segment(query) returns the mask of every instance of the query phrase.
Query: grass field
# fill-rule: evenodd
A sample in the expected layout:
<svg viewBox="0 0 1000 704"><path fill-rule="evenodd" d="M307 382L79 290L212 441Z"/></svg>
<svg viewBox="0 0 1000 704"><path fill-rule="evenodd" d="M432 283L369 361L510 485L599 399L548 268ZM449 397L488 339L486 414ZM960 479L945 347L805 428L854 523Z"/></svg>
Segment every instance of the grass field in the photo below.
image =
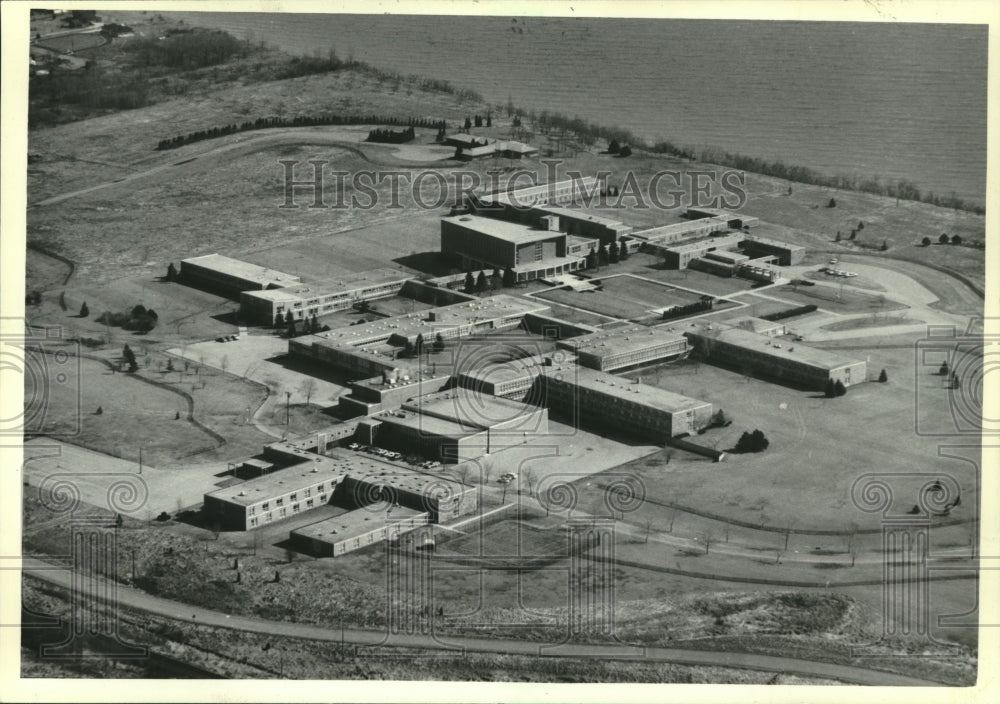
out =
<svg viewBox="0 0 1000 704"><path fill-rule="evenodd" d="M787 301L797 306L814 304L821 308L841 313L881 313L907 309L905 305L892 300L882 295L853 290L847 286L840 288L817 286L809 287L785 285L769 288L764 295Z"/></svg>

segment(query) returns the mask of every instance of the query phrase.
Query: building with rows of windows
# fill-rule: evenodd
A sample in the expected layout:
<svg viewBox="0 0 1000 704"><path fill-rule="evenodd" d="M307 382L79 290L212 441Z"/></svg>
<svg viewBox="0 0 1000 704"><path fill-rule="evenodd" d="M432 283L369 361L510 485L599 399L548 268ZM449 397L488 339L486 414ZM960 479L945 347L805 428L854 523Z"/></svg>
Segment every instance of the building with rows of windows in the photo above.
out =
<svg viewBox="0 0 1000 704"><path fill-rule="evenodd" d="M601 371L619 371L640 365L669 360L685 355L689 350L686 338L681 334L659 328L634 326L606 330L557 342L559 347L573 351L577 355L579 364Z"/></svg>
<svg viewBox="0 0 1000 704"><path fill-rule="evenodd" d="M260 324L272 324L279 315L284 319L290 311L295 320L309 319L314 315L320 317L338 311L348 309L358 303L398 295L411 276L400 270L384 268L365 272L340 279L306 284L299 284L263 290L243 291L240 295L240 316L242 320Z"/></svg>
<svg viewBox="0 0 1000 704"><path fill-rule="evenodd" d="M852 359L834 351L822 350L797 343L780 343L769 334L764 334L740 327L731 327L715 324L699 326L684 333L698 355L710 363L726 366L750 375L760 376L799 387L823 390L828 380L839 381L846 386L867 381L867 362Z"/></svg>
<svg viewBox="0 0 1000 704"><path fill-rule="evenodd" d="M543 399L545 405L577 426L581 425L599 428L613 427L621 431L659 443L679 435L695 433L710 422L713 408L710 403L592 369L570 365L543 366L544 373L538 376L535 383L541 387L532 394Z"/></svg>

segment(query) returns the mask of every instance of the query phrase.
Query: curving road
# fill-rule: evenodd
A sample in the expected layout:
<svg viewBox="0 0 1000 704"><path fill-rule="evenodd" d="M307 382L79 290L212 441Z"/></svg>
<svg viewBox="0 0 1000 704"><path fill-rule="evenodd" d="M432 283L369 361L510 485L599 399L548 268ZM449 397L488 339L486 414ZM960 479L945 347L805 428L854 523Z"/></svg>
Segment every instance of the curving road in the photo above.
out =
<svg viewBox="0 0 1000 704"><path fill-rule="evenodd" d="M854 666L743 652L703 651L683 648L639 647L622 644L589 644L567 643L555 646L515 640L467 637L448 637L446 642L430 635L401 633L388 637L384 631L353 629L334 629L305 624L272 621L224 613L169 601L120 584L116 586L118 602L127 607L163 617L234 630L305 639L347 643L363 646L409 647L438 650L455 653L472 652L581 659L592 658L671 663L684 665L713 666L771 672L834 680L852 684L876 686L942 686L937 682ZM22 559L22 575L69 589L71 584L70 570L33 558ZM94 583L107 580L89 578L80 582L88 595L97 590Z"/></svg>

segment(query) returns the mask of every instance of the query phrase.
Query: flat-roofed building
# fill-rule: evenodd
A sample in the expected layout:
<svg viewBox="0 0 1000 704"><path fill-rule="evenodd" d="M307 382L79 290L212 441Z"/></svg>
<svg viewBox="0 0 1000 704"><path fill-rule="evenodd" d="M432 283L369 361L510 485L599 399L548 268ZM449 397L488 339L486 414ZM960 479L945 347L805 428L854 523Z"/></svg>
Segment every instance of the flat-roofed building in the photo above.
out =
<svg viewBox="0 0 1000 704"><path fill-rule="evenodd" d="M412 400L395 411L387 412L374 417L381 422L377 436L379 444L409 449L418 448L421 454L450 463L470 459L528 442L548 434L548 414L547 409L460 388Z"/></svg>
<svg viewBox="0 0 1000 704"><path fill-rule="evenodd" d="M620 221L594 214L577 208L555 205L543 205L530 208L530 213L536 218L547 216L558 216L558 229L570 235L599 241L599 244L611 244L632 233L634 228Z"/></svg>
<svg viewBox="0 0 1000 704"><path fill-rule="evenodd" d="M558 341L557 346L574 351L581 365L601 371L613 371L666 360L682 356L688 352L687 340L682 334L644 326L630 326L600 331L589 335Z"/></svg>
<svg viewBox="0 0 1000 704"><path fill-rule="evenodd" d="M398 506L392 506L386 511L375 512L362 508L290 531L290 540L294 549L318 557L336 557L370 545L393 540L404 534L430 522L429 512Z"/></svg>
<svg viewBox="0 0 1000 704"><path fill-rule="evenodd" d="M393 376L387 373L376 377L349 383L351 394L339 396L338 406L348 417L362 415L368 416L400 405L416 397L440 391L451 383L451 376L447 374L435 374L427 373L404 379L398 375Z"/></svg>
<svg viewBox="0 0 1000 704"><path fill-rule="evenodd" d="M728 219L720 217L706 217L693 220L685 220L637 232L633 236L638 240L653 245L667 246L689 240L718 234L730 230Z"/></svg>
<svg viewBox="0 0 1000 704"><path fill-rule="evenodd" d="M834 351L821 350L798 343L785 344L774 340L771 336L736 327L723 327L717 324L699 326L684 333L697 353L708 362L736 369L744 373L773 379L799 387L823 390L828 380L839 381L846 386L867 381L867 362L852 359Z"/></svg>
<svg viewBox="0 0 1000 704"><path fill-rule="evenodd" d="M403 356L406 344L415 345L419 336L430 346L439 334L444 340L518 328L527 314L549 310L548 306L528 299L501 294L490 297L374 321L289 340L289 353L332 365L365 379L385 373L415 378L419 363Z"/></svg>
<svg viewBox="0 0 1000 704"><path fill-rule="evenodd" d="M431 474L384 462L374 461L360 465L346 477L343 484L344 500L352 506L365 506L384 502L388 505L397 505L427 513L431 523L441 523L474 512L478 506L478 489L437 473Z"/></svg>
<svg viewBox="0 0 1000 704"><path fill-rule="evenodd" d="M384 268L344 277L340 279L287 286L283 288L241 292L240 297L240 315L243 320L264 324L272 324L279 314L284 318L290 311L296 320L307 319L315 315L320 317L337 311L349 309L357 303L398 295L405 284L412 276L398 269Z"/></svg>
<svg viewBox="0 0 1000 704"><path fill-rule="evenodd" d="M755 236L746 236L740 247L749 255L754 258L769 256L775 257L780 265L787 266L800 263L804 259L806 248L775 239Z"/></svg>
<svg viewBox="0 0 1000 704"><path fill-rule="evenodd" d="M606 188L606 179L593 176L585 176L580 178L541 184L510 188L476 195L473 205L480 207L511 205L522 208L538 205L551 204L560 205L588 199L593 194L598 194Z"/></svg>
<svg viewBox="0 0 1000 704"><path fill-rule="evenodd" d="M675 269L686 269L693 259L703 257L711 252L733 249L739 245L745 236L741 234L732 234L709 237L692 242L667 246L661 249L667 267Z"/></svg>
<svg viewBox="0 0 1000 704"><path fill-rule="evenodd" d="M786 327L784 323L779 321L770 321L755 317L749 316L741 316L719 321L718 324L737 328L772 337L782 335L786 333Z"/></svg>
<svg viewBox="0 0 1000 704"><path fill-rule="evenodd" d="M351 467L351 458L342 454L330 457L303 452L301 462L286 468L270 472L254 479L210 492L204 495L204 511L218 520L223 530L252 530L299 514L328 503L337 487L341 484Z"/></svg>
<svg viewBox="0 0 1000 704"><path fill-rule="evenodd" d="M712 413L712 404L593 369L571 365L547 366L536 382L544 388L541 392L534 392L548 407L574 422L596 427L611 428L630 435L641 437L660 443L678 435L694 433L709 423Z"/></svg>
<svg viewBox="0 0 1000 704"><path fill-rule="evenodd" d="M490 217L469 214L441 218L441 252L456 261L466 270L512 268L520 282L575 271L586 267L586 253L580 247L576 255L571 255L567 248L567 235L559 231L558 218L541 219L541 227Z"/></svg>
<svg viewBox="0 0 1000 704"><path fill-rule="evenodd" d="M755 227L759 224L759 218L722 209L705 207L688 207L684 216L693 219L709 217L724 218L731 229L738 230Z"/></svg>
<svg viewBox="0 0 1000 704"><path fill-rule="evenodd" d="M210 254L182 260L179 275L181 281L231 297L236 298L244 291L261 291L267 289L280 288L301 283L300 277L217 254Z"/></svg>

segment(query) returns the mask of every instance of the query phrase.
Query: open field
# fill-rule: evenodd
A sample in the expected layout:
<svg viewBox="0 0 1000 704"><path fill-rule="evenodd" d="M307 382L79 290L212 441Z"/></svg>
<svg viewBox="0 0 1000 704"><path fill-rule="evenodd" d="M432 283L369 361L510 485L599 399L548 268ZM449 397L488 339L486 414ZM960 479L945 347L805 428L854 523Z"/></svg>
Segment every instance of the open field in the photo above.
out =
<svg viewBox="0 0 1000 704"><path fill-rule="evenodd" d="M878 519L857 509L851 502L850 487L857 477L869 471L905 472L914 470L946 473L956 478L971 503L977 491L976 465L938 455L938 438L926 435L929 428L953 427L951 401L940 391L941 383L930 363L917 368L913 348L902 353L892 349L850 350L846 354L860 359L869 358L869 378L873 378L885 367L890 382L853 385L843 398L827 399L814 392L794 390L702 364L672 365L625 375L712 403L734 421L730 428L710 430L697 441L722 449L731 448L742 432L759 428L770 439L770 446L763 454L731 454L719 465L675 451L668 465L638 468L650 496L677 497L681 503L745 521L786 526L842 529L855 522L862 525ZM899 491L897 499L908 507L917 502L915 496ZM974 517L974 508L963 508L954 517ZM915 426L923 429L923 435L914 435Z"/></svg>
<svg viewBox="0 0 1000 704"><path fill-rule="evenodd" d="M58 437L64 437L77 444L118 457L136 458L141 445L147 461L155 465L177 460L185 456L213 450L219 445L217 440L188 420L188 403L184 397L165 388L145 383L124 373L115 373L103 363L91 359L75 357L65 367L70 377L66 383L49 383L46 390L31 386L32 375L27 375L26 400L44 394L45 411L37 430Z"/></svg>
<svg viewBox="0 0 1000 704"><path fill-rule="evenodd" d="M906 309L905 305L880 294L865 293L849 287L815 286L809 287L785 285L769 288L765 293L755 294L759 296L783 300L798 306L814 304L820 308L839 313L881 313Z"/></svg>

